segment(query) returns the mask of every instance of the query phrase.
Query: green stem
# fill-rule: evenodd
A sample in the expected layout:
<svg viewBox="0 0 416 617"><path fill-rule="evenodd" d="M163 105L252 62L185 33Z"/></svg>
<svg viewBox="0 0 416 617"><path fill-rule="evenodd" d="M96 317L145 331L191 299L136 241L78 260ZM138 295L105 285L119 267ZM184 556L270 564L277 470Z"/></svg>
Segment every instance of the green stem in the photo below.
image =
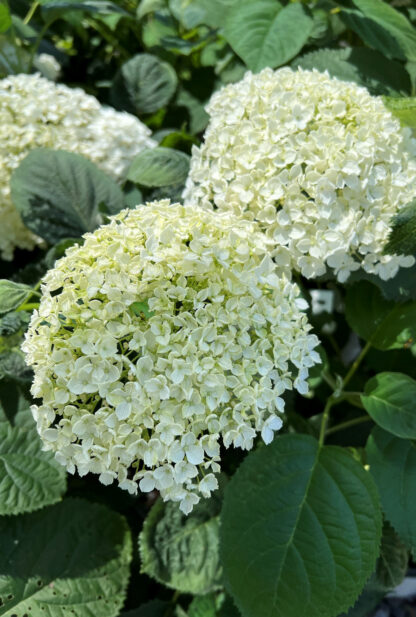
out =
<svg viewBox="0 0 416 617"><path fill-rule="evenodd" d="M367 342L356 359L351 366L347 374L343 380L342 388L344 388L349 382L353 376L371 347L371 342Z"/></svg>
<svg viewBox="0 0 416 617"><path fill-rule="evenodd" d="M39 33L33 46L31 50L29 64L29 69L31 69L33 65L33 62L41 42L44 36L52 24L56 19L53 19L45 24Z"/></svg>
<svg viewBox="0 0 416 617"><path fill-rule="evenodd" d="M341 350L336 340L332 334L328 335L328 339L337 355L339 358L341 355Z"/></svg>
<svg viewBox="0 0 416 617"><path fill-rule="evenodd" d="M322 373L322 377L325 382L333 389L331 390L336 390L336 384L335 380L328 372L324 371Z"/></svg>
<svg viewBox="0 0 416 617"><path fill-rule="evenodd" d="M23 21L24 24L28 24L33 16L38 7L39 7L40 3L39 1L35 1L31 6L28 12Z"/></svg>
<svg viewBox="0 0 416 617"><path fill-rule="evenodd" d="M320 429L319 442L320 446L324 444L325 437L331 430L331 428L328 432L326 428L328 423L330 410L331 410L332 406L344 400L350 396L356 395L361 393L344 392L344 388L349 382L359 367L365 356L371 347L371 342L367 342L356 359L351 366L343 380L340 389L337 393L337 396L334 392L327 400L324 410Z"/></svg>
<svg viewBox="0 0 416 617"><path fill-rule="evenodd" d="M334 397L332 394L327 400L326 404L324 408L321 424L319 438L319 444L321 448L323 444L325 437L326 431L326 427L328 422L329 416L330 411L334 403Z"/></svg>
<svg viewBox="0 0 416 617"><path fill-rule="evenodd" d="M39 308L39 303L25 303L27 304L23 304L16 309L16 311L28 311Z"/></svg>
<svg viewBox="0 0 416 617"><path fill-rule="evenodd" d="M361 416L348 421L346 421L328 429L326 432L326 436L356 425L373 420L367 415L363 416Z"/></svg>

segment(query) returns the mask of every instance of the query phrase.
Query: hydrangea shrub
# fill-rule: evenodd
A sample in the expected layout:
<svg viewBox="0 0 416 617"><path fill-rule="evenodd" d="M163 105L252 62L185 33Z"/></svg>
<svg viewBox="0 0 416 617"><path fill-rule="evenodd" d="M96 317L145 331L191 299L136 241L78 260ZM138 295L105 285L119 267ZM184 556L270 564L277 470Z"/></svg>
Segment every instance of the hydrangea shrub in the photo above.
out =
<svg viewBox="0 0 416 617"><path fill-rule="evenodd" d="M98 2L6 2L0 4L0 615L8 617L374 617L379 608L411 613L414 601L393 597L416 555L416 415L416 288L415 109L416 15L410 1L369 0L323 3L264 0L126 0Z"/></svg>

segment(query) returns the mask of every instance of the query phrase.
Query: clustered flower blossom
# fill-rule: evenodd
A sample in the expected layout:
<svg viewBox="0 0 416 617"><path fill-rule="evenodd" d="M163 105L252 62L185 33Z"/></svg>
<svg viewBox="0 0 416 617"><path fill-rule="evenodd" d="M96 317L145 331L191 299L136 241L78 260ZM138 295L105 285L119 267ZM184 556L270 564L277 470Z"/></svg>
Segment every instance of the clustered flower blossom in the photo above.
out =
<svg viewBox="0 0 416 617"><path fill-rule="evenodd" d="M402 129L399 123L385 107L381 99L370 95L364 88L332 78L326 73L285 68L275 71L267 68L258 74L247 73L240 83L229 85L214 94L207 108L211 117L202 146L193 150L190 174L184 194L185 203L196 203L202 207L230 211L258 221L276 246L275 258L280 265L299 271L307 278L323 275L329 265L340 282L345 282L353 271L361 268L386 280L394 276L399 268L413 265L414 257L399 255L384 255L383 250L391 228L391 217L416 197L416 141L412 139L410 129Z"/></svg>
<svg viewBox="0 0 416 617"><path fill-rule="evenodd" d="M101 106L97 99L80 89L55 84L39 75L18 74L0 80L0 255L5 259L12 259L14 247L32 249L39 240L24 225L10 198L10 176L30 150L39 147L46 147L65 150L86 156L117 181L123 180L128 167L135 155L145 148L157 145L150 137L150 130L132 115Z"/></svg>
<svg viewBox="0 0 416 617"><path fill-rule="evenodd" d="M116 214L108 224L84 236L85 244L71 247L43 279L41 304L34 312L23 348L35 374L32 393L43 402L31 408L45 449L55 451L57 460L71 472L96 473L105 485L115 481L132 493L157 489L165 500L177 501L185 513L217 487L216 475L221 468L220 445L250 449L257 434L268 444L282 424L283 392L293 389L306 394L308 369L319 361L317 337L311 333L298 287L281 273L269 255L269 241L253 222L241 220L229 213L216 213L163 200Z"/></svg>
<svg viewBox="0 0 416 617"><path fill-rule="evenodd" d="M45 53L41 53L36 55L33 62L34 67L40 72L42 76L52 81L56 81L60 75L61 71L61 66L54 56L50 54Z"/></svg>

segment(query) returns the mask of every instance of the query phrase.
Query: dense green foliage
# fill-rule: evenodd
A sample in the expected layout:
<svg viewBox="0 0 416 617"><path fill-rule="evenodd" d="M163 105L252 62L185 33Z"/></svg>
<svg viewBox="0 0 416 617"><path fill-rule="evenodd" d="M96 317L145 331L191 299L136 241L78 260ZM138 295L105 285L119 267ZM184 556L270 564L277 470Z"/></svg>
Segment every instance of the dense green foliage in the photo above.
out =
<svg viewBox="0 0 416 617"><path fill-rule="evenodd" d="M32 310L38 307L40 280L67 248L121 210L154 199L180 200L189 169L192 147L200 144L209 119L204 107L217 89L240 80L245 72L285 66L329 72L331 76L363 86L382 99L402 125L416 131L416 9L410 0L36 0L0 0L0 76L35 72L41 54L51 54L59 64L59 81L92 94L102 103L134 115L150 128L157 146L133 157L121 185L82 155L43 147L34 150L15 168L10 185L12 200L27 228L40 239L34 251L16 250L13 261L0 261L0 617L248 617L369 617L385 594L401 582L416 551L416 266L401 269L391 281L357 271L342 285L330 274L315 280L297 279L303 295L314 308L314 293L329 294L331 307L307 312L320 344L321 364L311 370L307 397L291 391L286 397L284 426L269 446L256 438L253 452L224 448L220 489L186 516L174 502L163 503L156 491L132 496L114 486L104 487L94 475L68 475L49 452L43 452L30 411L32 374L25 364L21 346ZM396 215L385 253L416 254L416 207L413 201ZM131 309L145 320L150 316L148 304L136 301Z"/></svg>

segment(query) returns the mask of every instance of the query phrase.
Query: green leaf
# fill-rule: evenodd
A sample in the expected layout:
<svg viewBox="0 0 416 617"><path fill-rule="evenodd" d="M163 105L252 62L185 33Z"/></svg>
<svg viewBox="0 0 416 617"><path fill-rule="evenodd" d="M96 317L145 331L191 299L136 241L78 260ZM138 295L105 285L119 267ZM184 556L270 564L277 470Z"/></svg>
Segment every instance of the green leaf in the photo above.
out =
<svg viewBox="0 0 416 617"><path fill-rule="evenodd" d="M0 4L0 33L4 33L5 32L9 29L12 24L11 16L8 7L4 4Z"/></svg>
<svg viewBox="0 0 416 617"><path fill-rule="evenodd" d="M205 110L204 105L199 99L194 96L188 91L181 87L178 92L175 102L176 106L182 106L186 108L188 112L190 120L189 121L189 129L192 134L196 134L202 132L206 127L209 120L209 116Z"/></svg>
<svg viewBox="0 0 416 617"><path fill-rule="evenodd" d="M413 202L402 208L392 221L392 229L390 233L389 238L384 250L384 254L397 254L412 255L416 253L416 199Z"/></svg>
<svg viewBox="0 0 416 617"><path fill-rule="evenodd" d="M377 485L385 515L400 537L411 550L414 557L416 553L416 445L414 441L401 439L375 426L368 440L366 448L366 452L371 474Z"/></svg>
<svg viewBox="0 0 416 617"><path fill-rule="evenodd" d="M0 423L5 422L11 426L19 426L33 429L34 425L33 417L30 411L30 403L21 393L16 383L3 381L0 381Z"/></svg>
<svg viewBox="0 0 416 617"><path fill-rule="evenodd" d="M20 350L12 349L8 349L0 353L0 379L11 379L21 383L31 383L33 376L32 369L26 365L23 354Z"/></svg>
<svg viewBox="0 0 416 617"><path fill-rule="evenodd" d="M403 66L398 62L386 59L380 52L363 47L358 48L332 49L320 49L295 59L290 65L295 69L299 67L308 70L316 69L321 72L328 71L331 76L344 81L353 82L365 87L374 95L396 95L410 92L410 81L409 76Z"/></svg>
<svg viewBox="0 0 416 617"><path fill-rule="evenodd" d="M67 13L75 11L80 11L99 16L117 15L121 17L125 16L130 17L129 13L109 0L86 0L82 1L76 0L40 0L42 14L46 22L47 21L52 21L64 16Z"/></svg>
<svg viewBox="0 0 416 617"><path fill-rule="evenodd" d="M409 268L400 268L398 272L394 278L384 282L380 277L367 273L363 270L359 270L352 273L348 282L351 284L361 280L369 281L379 289L385 299L403 303L410 300L416 300L416 264Z"/></svg>
<svg viewBox="0 0 416 617"><path fill-rule="evenodd" d="M0 317L0 337L10 337L14 335L19 334L22 330L26 328L30 320L30 313L26 311L20 310L22 311L15 311L9 312L2 317ZM1 311L1 305L0 307L0 313ZM1 287L1 280L0 285Z"/></svg>
<svg viewBox="0 0 416 617"><path fill-rule="evenodd" d="M221 28L224 24L224 20L233 7L241 4L241 0L169 0L169 7L173 14L181 23L186 29L191 29L201 24L204 24L214 29Z"/></svg>
<svg viewBox="0 0 416 617"><path fill-rule="evenodd" d="M0 279L0 315L10 312L19 307L32 294L32 290L30 286L4 279Z"/></svg>
<svg viewBox="0 0 416 617"><path fill-rule="evenodd" d="M38 512L17 517L0 519L0 567L2 574L0 581L0 616L61 617L76 615L84 617L117 617L123 604L128 582L132 548L130 532L124 518L103 506L79 499L67 499L61 503Z"/></svg>
<svg viewBox="0 0 416 617"><path fill-rule="evenodd" d="M144 315L145 318L148 319L154 315L155 313L149 310L149 306L147 301L142 301L144 302L135 302L130 305L130 308L136 316L139 316Z"/></svg>
<svg viewBox="0 0 416 617"><path fill-rule="evenodd" d="M219 562L218 545L219 513L221 505L219 494L215 493L213 497L200 502L187 517L181 512L177 503L158 501L153 507L146 519L139 540L142 565L141 571L149 575L168 587L175 589L183 593L204 594L221 587L221 570Z"/></svg>
<svg viewBox="0 0 416 617"><path fill-rule="evenodd" d="M77 237L88 231L93 231L101 222L100 205L105 204L110 211L114 210L119 211L123 206L123 193L116 183L90 161L80 155L64 151L57 151L49 149L36 149L29 153L14 172L11 181L11 189L12 199L23 220L29 229L51 244L70 237Z"/></svg>
<svg viewBox="0 0 416 617"><path fill-rule="evenodd" d="M151 18L145 20L142 26L142 38L143 46L147 49L154 52L164 58L166 57L163 44L165 37L172 36L178 36L178 24L167 9L163 9L154 13Z"/></svg>
<svg viewBox="0 0 416 617"><path fill-rule="evenodd" d="M382 350L406 348L411 340L416 338L416 302L408 302L400 304L385 299L379 289L366 281L361 281L348 288L346 296L345 311L348 324L360 337L369 342L377 349Z"/></svg>
<svg viewBox="0 0 416 617"><path fill-rule="evenodd" d="M82 245L84 239L80 238L66 238L61 240L56 244L48 250L44 258L45 265L48 269L52 269L55 265L56 261L61 258L65 255L67 249L76 244Z"/></svg>
<svg viewBox="0 0 416 617"><path fill-rule="evenodd" d="M218 617L241 617L241 613L240 613L232 600L229 595L226 595L223 603L218 613Z"/></svg>
<svg viewBox="0 0 416 617"><path fill-rule="evenodd" d="M416 409L415 405L416 395L416 381L403 373L385 372L377 375L368 381L361 399L366 410L373 420L385 430L399 437L407 439L416 439Z"/></svg>
<svg viewBox="0 0 416 617"><path fill-rule="evenodd" d="M30 56L26 50L17 46L11 38L7 35L0 35L0 78L12 74L24 73L28 71L30 62Z"/></svg>
<svg viewBox="0 0 416 617"><path fill-rule="evenodd" d="M124 207L133 209L143 204L143 195L141 191L137 187L130 183L128 188L124 188Z"/></svg>
<svg viewBox="0 0 416 617"><path fill-rule="evenodd" d="M383 531L380 554L377 564L374 583L385 593L393 589L401 583L406 574L408 566L408 552L406 547L389 523L385 523L383 527Z"/></svg>
<svg viewBox="0 0 416 617"><path fill-rule="evenodd" d="M217 617L217 610L216 598L214 594L207 594L207 595L195 597L190 604L187 612L189 617Z"/></svg>
<svg viewBox="0 0 416 617"><path fill-rule="evenodd" d="M170 65L151 54L142 53L135 56L122 65L114 80L111 95L115 107L122 109L134 114L153 113L167 105L174 94L177 86L177 79L175 71Z"/></svg>
<svg viewBox="0 0 416 617"><path fill-rule="evenodd" d="M383 531L381 543L380 555L377 561L376 569L372 576L366 584L359 598L353 608L341 617L368 617L387 593L401 583L406 573L408 565L408 551L392 527L386 522L383 527Z"/></svg>
<svg viewBox="0 0 416 617"><path fill-rule="evenodd" d="M249 454L227 487L221 518L221 557L227 586L244 617L271 615L275 617L333 617L353 603L373 570L378 555L381 532L381 516L376 489L370 475L363 468L361 464L342 448L331 446L320 447L314 438L304 435L281 435L271 444Z"/></svg>
<svg viewBox="0 0 416 617"><path fill-rule="evenodd" d="M389 97L384 97L383 101L388 109L392 112L392 114L398 118L403 126L407 126L411 128L415 131L416 129L416 97L403 97L399 98Z"/></svg>
<svg viewBox="0 0 416 617"><path fill-rule="evenodd" d="M136 15L139 20L148 14L159 10L165 7L165 0L141 0L137 9Z"/></svg>
<svg viewBox="0 0 416 617"><path fill-rule="evenodd" d="M396 58L400 60L416 61L416 30L404 15L382 0L352 0L359 10L342 8L340 15L347 26L357 33L366 44L376 49L389 58Z"/></svg>
<svg viewBox="0 0 416 617"><path fill-rule="evenodd" d="M131 181L146 187L163 187L184 182L188 173L190 161L190 157L183 152L163 147L157 147L150 149L146 149L141 152L134 158L128 171L127 178Z"/></svg>
<svg viewBox="0 0 416 617"><path fill-rule="evenodd" d="M66 476L64 468L55 461L53 454L44 452L41 448L42 444L34 428L34 423L32 419L32 430L11 426L4 422L0 423L0 515L13 515L32 511L59 501L66 488Z"/></svg>
<svg viewBox="0 0 416 617"><path fill-rule="evenodd" d="M257 72L266 67L276 68L291 60L304 46L313 28L313 20L307 8L299 3L290 3L284 7L276 0L252 0L241 4L237 4L229 13L226 19L223 35L232 48L252 71Z"/></svg>

